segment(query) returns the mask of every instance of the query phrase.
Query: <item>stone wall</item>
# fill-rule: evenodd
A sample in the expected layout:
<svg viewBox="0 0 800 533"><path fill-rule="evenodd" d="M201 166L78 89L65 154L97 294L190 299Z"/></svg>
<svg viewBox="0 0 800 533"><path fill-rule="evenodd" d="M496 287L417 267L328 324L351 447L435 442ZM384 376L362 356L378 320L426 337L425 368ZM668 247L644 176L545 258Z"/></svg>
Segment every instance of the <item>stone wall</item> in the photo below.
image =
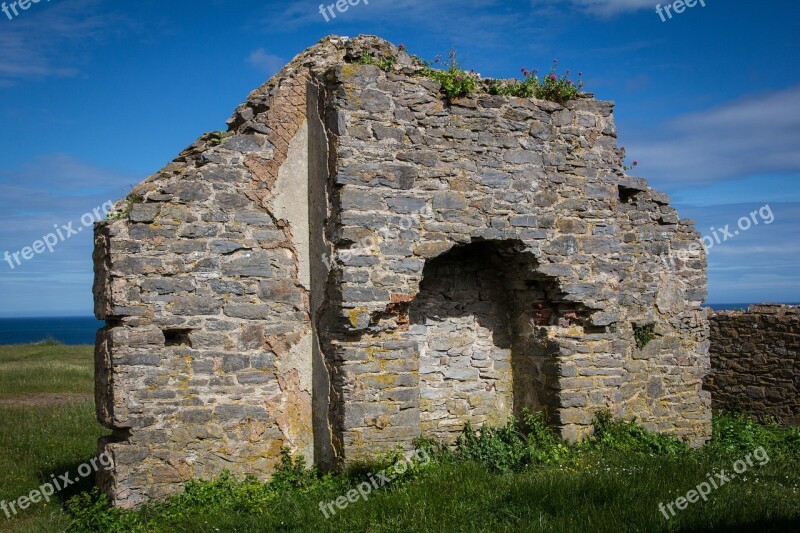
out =
<svg viewBox="0 0 800 533"><path fill-rule="evenodd" d="M750 413L763 420L773 418L784 424L800 425L800 307L781 305L754 305L747 312L729 311L712 314L710 318L711 328L711 352L712 371L708 378L706 388L712 393L712 404L715 411L727 410Z"/></svg>
<svg viewBox="0 0 800 533"><path fill-rule="evenodd" d="M540 410L565 438L578 439L591 431L592 416L601 408L700 445L710 436L710 397L701 387L708 368L708 324L704 308L706 260L690 221L680 220L666 196L624 172L612 114L613 104L584 95L566 104L481 94L448 101L408 54L373 36L353 39L327 38L299 56L237 109L224 136L207 134L118 206L119 219L99 225L96 231L96 314L108 324L97 336L97 403L99 420L114 433L99 445L114 458L115 468L99 480L118 505L131 506L172 493L191 477L212 477L224 470L267 477L283 446L332 468L400 446L406 449L420 432L451 440L467 422L498 424L524 408ZM397 68L388 73L356 61L364 52L397 58ZM655 334L647 345L637 345L634 331L647 325ZM665 254L683 258L671 270L658 258Z"/></svg>
<svg viewBox="0 0 800 533"><path fill-rule="evenodd" d="M486 416L486 395L469 394L481 387L495 389L496 418L512 411L508 398L519 406L537 407L528 391L545 381L557 390L549 417L567 439L575 439L587 434L594 411L607 407L621 417L637 417L643 424L700 442L708 435L709 397L700 387L708 366L706 312L699 307L705 295L705 260L690 224L679 220L664 195L622 172L610 104L583 97L564 106L549 102L484 95L442 102L437 82L384 72L373 66L343 65L330 74L330 108L337 110L333 201L337 211L333 230L335 283L330 322L345 327L331 336L329 352L333 353L334 445L346 457L366 456L430 427L431 418L447 422L436 429L440 434L456 432L469 418ZM456 273L469 269L476 243L490 244L506 256L493 262L482 259L486 291L496 295L546 283L548 290L520 299L530 307L505 310L509 318L499 319L496 303L477 294L433 297L440 307L407 331L405 310L392 302L415 301L428 268L449 252L465 257ZM470 352L493 356L494 370L515 366L511 346L519 346L518 358L530 367L539 354L548 354L549 368L510 396L504 387L509 378L478 370ZM655 260L659 254L688 250L693 259L678 266L677 275ZM642 350L634 346L634 327L654 324L657 337ZM401 226L400 213L417 213L404 228L386 239L383 228ZM493 346L465 348L462 341L477 334ZM435 344L417 342L424 329L438 331ZM467 290L468 279L451 273L450 280ZM498 318L483 321L470 305ZM418 305L430 307L430 297Z"/></svg>
<svg viewBox="0 0 800 533"><path fill-rule="evenodd" d="M314 397L314 390L327 386L323 365L313 361L321 357L311 319L319 304L319 293L311 290L312 278L326 275L319 250L326 207L327 137L323 129L317 81L339 50L334 39L300 55L267 85L254 92L230 120L230 130L223 141L211 134L203 136L164 169L138 186L120 207L126 216L97 226L95 240L95 313L108 324L98 334L96 353L96 403L100 422L114 433L99 444L114 460L116 469L98 480L118 505L129 507L176 491L187 479L213 477L226 469L238 474L265 475L271 471L283 446L310 458L330 450L326 415L327 401Z"/></svg>

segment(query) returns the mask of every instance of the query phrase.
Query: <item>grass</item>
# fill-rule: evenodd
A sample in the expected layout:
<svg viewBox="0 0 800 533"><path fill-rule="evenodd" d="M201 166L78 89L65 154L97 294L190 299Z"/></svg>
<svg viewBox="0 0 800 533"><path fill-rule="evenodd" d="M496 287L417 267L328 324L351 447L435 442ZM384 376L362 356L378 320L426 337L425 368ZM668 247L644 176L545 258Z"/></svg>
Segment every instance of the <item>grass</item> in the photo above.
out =
<svg viewBox="0 0 800 533"><path fill-rule="evenodd" d="M219 504L189 504L176 498L173 506L154 507L140 514L140 526L149 531L399 531L624 531L721 531L752 530L757 523L763 531L772 524L778 532L792 524L798 525L797 475L788 476L781 465L765 467L746 482L725 486L713 494L708 504L697 504L667 523L658 511L658 504L681 496L704 479L705 470L724 465L706 461L677 457L670 458L626 457L620 455L614 458L586 457L590 464L580 468L549 466L512 473L493 472L478 462L436 464L416 480L377 494L365 502L360 500L326 521L317 505L346 493L347 486L336 488L325 485L310 491L290 490L256 505L247 505L247 497L228 499Z"/></svg>
<svg viewBox="0 0 800 533"><path fill-rule="evenodd" d="M96 455L97 439L106 432L95 420L93 400L52 405L0 407L0 448L4 453L0 455L0 500L11 501L29 493L51 478L51 474L57 476L69 472L72 477L76 477L77 467ZM60 530L67 526L68 518L62 510L62 504L70 497L93 487L93 478L83 478L81 482L68 487L49 503L39 503L18 514L18 518L6 523L6 517L0 513L0 529L10 525L9 531L27 531Z"/></svg>
<svg viewBox="0 0 800 533"><path fill-rule="evenodd" d="M23 394L63 393L92 394L93 388L93 358L91 346L65 346L49 340L41 343L24 345L0 346L0 398L11 398Z"/></svg>
<svg viewBox="0 0 800 533"><path fill-rule="evenodd" d="M59 475L70 472L75 476L77 467L95 455L97 439L107 432L95 421L94 404L91 394L93 389L93 346L65 346L51 341L28 345L0 346L0 416L0 500L12 501L36 488L49 479L51 474ZM0 511L0 530L20 532L29 531L58 531L66 528L70 520L62 505L69 497L91 488L94 479L87 478L67 488L48 503L38 503L9 520ZM65 400L54 402L40 396L52 393L67 395Z"/></svg>
<svg viewBox="0 0 800 533"><path fill-rule="evenodd" d="M541 419L534 417L478 434L468 429L456 447L445 447L428 440L417 441L434 459L399 480L327 518L320 512L320 502L334 501L364 480L364 472L377 472L394 460L389 458L369 468L361 466L341 475L317 476L286 459L277 480L267 484L224 476L216 481L191 483L186 493L131 513L111 510L99 495L84 495L70 504L79 517L69 531L366 531L373 532L414 531L546 531L551 532L795 531L800 527L800 429L758 424L739 415L725 415L715 418L716 437L704 449L692 450L673 438L648 432L635 424L619 422L601 414L596 421L596 437L569 447L547 432ZM761 448L753 465L742 476L712 491L707 502L699 501L667 521L658 506L685 495L716 472L732 473L736 461Z"/></svg>
<svg viewBox="0 0 800 533"><path fill-rule="evenodd" d="M184 531L189 532L234 531L508 531L599 532L800 531L800 429L758 424L737 414L715 417L715 438L702 450L691 450L674 439L651 433L634 424L617 422L602 414L597 420L596 437L574 446L566 445L548 431L540 418L534 417L490 431L467 431L457 447L444 447L430 440L417 441L434 459L350 506L327 519L319 510L319 503L333 501L364 480L367 472L378 472L397 457L390 456L378 463L356 467L344 474L322 476L287 457L278 476L270 483L226 477L191 483L184 494L130 513L111 509L103 497L90 489L93 480L87 478L48 504L37 504L9 522L0 514L0 531ZM105 431L96 424L90 400L49 405L0 405L0 499L10 501L32 490L52 475L73 472L96 453L95 441ZM25 386L11 387L3 377L3 390L26 394L44 390L52 382L63 392L91 390L91 347L36 346L0 347L0 362L30 377ZM709 473L732 470L734 463L762 446L770 459L761 467L757 463L743 475L711 493L707 502L699 501L667 522L658 509L659 503L669 503L706 480ZM77 367L75 383L65 388L54 363ZM23 369L30 362L41 376Z"/></svg>

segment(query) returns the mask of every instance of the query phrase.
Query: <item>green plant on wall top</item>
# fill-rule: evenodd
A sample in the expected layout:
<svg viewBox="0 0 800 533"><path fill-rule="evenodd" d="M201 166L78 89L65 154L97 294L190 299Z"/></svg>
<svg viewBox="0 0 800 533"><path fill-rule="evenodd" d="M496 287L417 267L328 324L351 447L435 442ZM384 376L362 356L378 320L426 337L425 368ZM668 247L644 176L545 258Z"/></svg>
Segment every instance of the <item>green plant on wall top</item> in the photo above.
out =
<svg viewBox="0 0 800 533"><path fill-rule="evenodd" d="M456 50L451 48L448 61L444 63L444 70L432 67L440 62L439 57L432 62L424 62L415 56L411 56L414 66L423 65L418 74L440 82L443 94L449 99L460 98L482 91L495 95L510 96L547 100L563 104L579 95L584 85L580 71L576 81L571 76L571 71L567 70L560 76L557 71L558 61L554 60L549 74L540 78L537 70L522 69L523 80L488 80L486 84L482 84L480 74L470 70L466 70L458 63ZM391 55L376 58L372 53L365 52L354 62L364 65L373 65L386 72L395 72L398 57ZM405 51L405 46L401 44L397 49L401 52Z"/></svg>
<svg viewBox="0 0 800 533"><path fill-rule="evenodd" d="M391 56L376 58L370 53L364 52L359 58L357 62L363 65L373 65L385 72L393 72L396 64L397 58L393 56Z"/></svg>
<svg viewBox="0 0 800 533"><path fill-rule="evenodd" d="M578 72L578 80L577 85L570 75L571 71L567 69L564 75L559 76L556 71L558 65L558 61L554 59L551 71L542 81L536 94L537 98L563 103L576 97L583 87L582 72Z"/></svg>
<svg viewBox="0 0 800 533"><path fill-rule="evenodd" d="M557 73L558 60L554 60L549 74L540 79L536 69L529 71L524 68L520 69L523 75L522 81L512 80L514 81L493 80L488 87L491 94L548 100L560 103L564 103L576 97L583 87L582 72L578 72L578 79L577 84L570 76L571 70L567 70L562 76Z"/></svg>
<svg viewBox="0 0 800 533"><path fill-rule="evenodd" d="M141 195L132 194L125 198L125 203L120 210L110 213L105 220L110 221L119 220L127 218L135 204L143 203L144 199Z"/></svg>
<svg viewBox="0 0 800 533"><path fill-rule="evenodd" d="M446 65L448 67L444 70L433 69L430 65L426 65L422 71L423 75L441 83L444 94L450 99L463 97L476 92L480 75L472 71L467 71L461 68L457 60L457 54L454 48L449 53L449 59ZM438 62L437 58L434 63Z"/></svg>
<svg viewBox="0 0 800 533"><path fill-rule="evenodd" d="M225 133L224 131L215 131L210 133L210 141L212 145L217 145L221 144L224 139Z"/></svg>

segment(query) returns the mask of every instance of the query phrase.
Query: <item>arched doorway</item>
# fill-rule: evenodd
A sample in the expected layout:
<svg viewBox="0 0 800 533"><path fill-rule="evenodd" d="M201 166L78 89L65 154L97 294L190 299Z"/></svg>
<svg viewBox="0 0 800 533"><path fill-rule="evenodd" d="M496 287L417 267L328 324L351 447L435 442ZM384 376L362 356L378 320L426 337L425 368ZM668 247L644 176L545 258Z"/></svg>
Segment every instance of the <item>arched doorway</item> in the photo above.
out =
<svg viewBox="0 0 800 533"><path fill-rule="evenodd" d="M557 348L541 327L559 323L563 313L557 280L537 272L537 260L520 241L481 241L455 247L448 252L426 263L419 293L410 307L411 334L418 345L420 385L420 429L422 433L450 440L459 433L468 420L477 426L484 424L503 425L511 414L519 415L524 407L535 411L544 410L550 420L554 420L557 408Z"/></svg>

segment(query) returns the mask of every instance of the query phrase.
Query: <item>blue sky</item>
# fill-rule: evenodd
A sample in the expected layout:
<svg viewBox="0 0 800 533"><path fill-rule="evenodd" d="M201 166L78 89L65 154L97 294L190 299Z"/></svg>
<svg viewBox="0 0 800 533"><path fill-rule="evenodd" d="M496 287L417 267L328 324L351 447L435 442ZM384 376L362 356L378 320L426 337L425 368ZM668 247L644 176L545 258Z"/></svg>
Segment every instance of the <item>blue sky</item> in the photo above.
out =
<svg viewBox="0 0 800 533"><path fill-rule="evenodd" d="M700 232L712 236L711 228L736 227L740 218L768 205L774 220L760 223L713 247L709 259L710 302L800 301L800 64L800 5L788 0L759 3L741 0L707 0L662 23L651 0L534 0L530 1L428 0L374 0L356 5L326 24L317 1L182 0L154 1L53 0L34 4L11 20L0 12L0 253L17 251L63 226L81 227L81 216L108 201L122 198L132 186L163 166L203 132L222 129L233 108L286 62L325 35L377 34L429 60L455 46L462 63L488 77L516 77L521 67L547 69L554 57L566 68L584 72L587 89L603 99L615 100L621 142L640 164L635 173L670 194L682 217L695 219ZM0 260L0 316L91 315L91 232L88 228L14 268Z"/></svg>

